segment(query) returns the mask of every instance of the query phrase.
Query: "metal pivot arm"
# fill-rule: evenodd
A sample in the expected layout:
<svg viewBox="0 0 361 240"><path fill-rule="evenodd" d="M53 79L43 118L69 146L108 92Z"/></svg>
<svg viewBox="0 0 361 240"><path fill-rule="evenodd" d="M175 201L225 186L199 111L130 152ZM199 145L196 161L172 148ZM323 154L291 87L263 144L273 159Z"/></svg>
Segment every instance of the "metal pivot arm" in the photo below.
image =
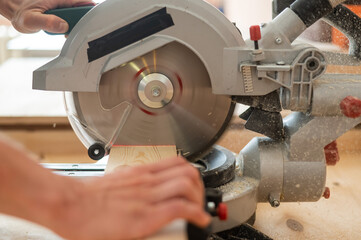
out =
<svg viewBox="0 0 361 240"><path fill-rule="evenodd" d="M239 62L238 76L240 84L237 86L239 95L234 98L237 102L249 105L252 107L239 117L247 120L246 127L247 129L258 132L274 139L282 139L284 136L283 124L281 116L278 109L282 102L282 107L289 110L306 112L310 110L312 99L313 82L325 72L326 66L325 58L320 51L307 45L299 46L293 46L292 43L305 29L324 16L332 12L333 8L343 1L318 0L314 1L298 0L293 3L290 8L286 9L270 23L262 25L262 37L258 34L254 34L254 26L251 27L251 36L257 35L257 38L251 37L257 47L253 50L238 49L237 60L231 59ZM231 66L226 60L224 66L227 73L226 77L230 78ZM230 49L225 51L225 58L234 58L234 51ZM269 95L277 96L275 100L269 101ZM268 105L262 104L254 104L259 101L264 102L268 101ZM248 41L248 46L251 47L251 41ZM275 107L268 107L272 105Z"/></svg>
<svg viewBox="0 0 361 240"><path fill-rule="evenodd" d="M259 201L269 201L273 207L275 202L282 201L317 201L322 195L327 197L327 188L325 188L326 172L326 166L330 161L327 146L344 133L361 122L361 78L356 75L339 74L323 75L323 71L317 77L308 81L304 78L295 77L293 83L283 81L280 94L282 101L282 107L297 111L303 111L307 113L296 112L284 119L284 125L285 137L283 142L268 138L254 138L240 153L244 168L243 174L260 180L257 196ZM273 82L279 78L280 68L276 71L264 71L265 64L256 67L257 77L261 76ZM311 65L311 61L303 61L302 70L309 69L312 73L312 68L316 66L314 61ZM358 36L359 28L352 30L350 25L343 26L350 30L353 37ZM290 97L289 93L301 93L306 91L306 83L310 94L301 94ZM297 88L300 79L304 81L303 90ZM317 58L322 63L326 63L322 53ZM333 14L340 11L344 7L338 6ZM338 151L335 143L330 151ZM285 64L291 66L292 71L295 71L295 65ZM305 21L308 26L313 20L309 22ZM304 101L308 95L308 102ZM296 58L301 59L299 54ZM342 19L338 15L338 20ZM289 71L285 69L284 73ZM286 83L290 84L288 88ZM312 17L309 19L317 19Z"/></svg>

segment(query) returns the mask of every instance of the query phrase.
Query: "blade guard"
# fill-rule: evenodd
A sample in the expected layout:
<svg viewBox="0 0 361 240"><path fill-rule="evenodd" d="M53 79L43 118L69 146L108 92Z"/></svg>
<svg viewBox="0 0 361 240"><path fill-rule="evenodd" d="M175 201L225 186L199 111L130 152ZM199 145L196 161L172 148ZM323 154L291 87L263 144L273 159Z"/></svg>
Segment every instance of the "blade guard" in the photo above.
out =
<svg viewBox="0 0 361 240"><path fill-rule="evenodd" d="M33 89L43 90L81 92L97 92L101 75L105 72L123 64L137 57L174 41L184 44L196 53L204 63L210 76L213 89L222 88L222 82L216 79L222 79L222 57L224 48L245 46L243 39L235 26L230 22L219 11L203 1L177 1L159 0L150 2L146 0L135 0L130 2L126 0L108 0L96 6L83 17L73 28L59 56L54 60L34 71L33 78ZM149 16L164 8L172 19L175 25L140 39L135 39L124 46L113 50L96 59L89 60L88 51L94 41L99 40L107 41L107 37L118 30ZM207 44L204 43L204 36L207 36Z"/></svg>

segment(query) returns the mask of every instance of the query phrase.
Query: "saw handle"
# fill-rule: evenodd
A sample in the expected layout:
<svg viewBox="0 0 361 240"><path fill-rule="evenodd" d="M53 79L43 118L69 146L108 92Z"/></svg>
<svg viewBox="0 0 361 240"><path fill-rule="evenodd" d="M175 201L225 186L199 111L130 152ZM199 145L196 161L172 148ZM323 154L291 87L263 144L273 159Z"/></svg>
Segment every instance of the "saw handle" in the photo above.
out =
<svg viewBox="0 0 361 240"><path fill-rule="evenodd" d="M79 4L72 6L74 7L66 8L61 8L48 10L43 13L46 14L50 14L55 15L63 19L68 23L69 27L68 31L65 33L52 33L45 31L47 34L52 35L69 35L69 34L74 27L84 15L90 11L95 5L94 3L90 2L88 3Z"/></svg>
<svg viewBox="0 0 361 240"><path fill-rule="evenodd" d="M313 1L307 0L297 0L292 4L291 4L290 8L297 14L307 27L311 26L314 23L318 20L327 15L331 13L335 7L345 1L346 0L311 0Z"/></svg>

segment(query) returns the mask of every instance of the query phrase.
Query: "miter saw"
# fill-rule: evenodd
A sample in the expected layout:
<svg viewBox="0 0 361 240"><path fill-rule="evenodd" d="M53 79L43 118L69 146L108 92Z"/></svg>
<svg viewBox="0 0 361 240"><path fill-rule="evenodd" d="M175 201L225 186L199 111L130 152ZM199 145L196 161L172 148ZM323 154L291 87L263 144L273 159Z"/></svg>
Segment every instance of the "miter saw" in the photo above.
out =
<svg viewBox="0 0 361 240"><path fill-rule="evenodd" d="M334 164L338 159L335 139L361 122L361 77L347 74L331 75L325 74L327 64L358 65L361 57L359 30L348 25L361 26L359 18L341 4L343 0L298 0L276 17L272 22L251 28L251 39L244 41L236 26L215 8L201 0L108 0L96 6L84 6L50 13L67 19L69 11L79 11L79 21L73 17L67 20L71 27L68 38L59 56L34 72L33 89L64 91L67 112L73 129L86 147L91 158L98 161L110 152L113 145L175 145L180 154L196 164L201 171L207 187L219 189L223 194L223 202L229 207L228 221L221 221L215 218L213 222L213 232L225 231L253 219L258 202L268 202L276 208L281 202L306 201L316 201L329 190L325 187L326 163ZM325 53L310 45L293 43L295 39L308 27L324 16L330 23L346 33L351 41L350 54ZM251 106L240 117L246 120L246 128L266 136L262 138L254 138L238 155L218 146L213 146L225 130L232 116L236 102ZM75 165L71 168L93 171L100 167ZM295 111L283 120L280 113L282 109ZM60 164L52 169L64 170Z"/></svg>

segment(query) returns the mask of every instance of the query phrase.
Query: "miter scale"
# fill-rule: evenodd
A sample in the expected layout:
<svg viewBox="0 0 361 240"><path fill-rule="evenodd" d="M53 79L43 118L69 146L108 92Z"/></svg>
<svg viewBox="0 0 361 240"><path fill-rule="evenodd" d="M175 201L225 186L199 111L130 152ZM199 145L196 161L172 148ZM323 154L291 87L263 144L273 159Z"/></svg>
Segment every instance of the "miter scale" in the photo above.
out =
<svg viewBox="0 0 361 240"><path fill-rule="evenodd" d="M214 220L214 232L230 229L253 218L258 202L270 202L275 208L283 201L316 201L325 193L326 161L324 148L345 132L361 122L361 78L354 75L325 75L327 61L337 62L331 53L326 54L311 45L292 43L300 34L317 20L325 16L353 39L357 30L348 28L340 19L344 10L350 17L355 15L339 4L344 1L297 1L269 23L262 26L262 38L256 27L252 39L245 42L237 28L216 9L201 0L188 1L178 0L108 0L94 7L87 7L85 16L72 29L60 55L55 59L34 72L33 89L64 91L67 112L73 129L86 147L91 158L97 160L107 155L114 145L175 145L179 153L195 164L203 173L206 186L220 189L223 193L223 200L229 207L229 217L227 221ZM267 137L253 139L238 155L218 146L212 147L228 125L236 102L251 106L241 117L247 121L246 128L261 133ZM105 165L78 165L71 166L73 175L101 175ZM360 56L358 40L354 40L350 55L339 54L337 59L347 60L348 64L358 65ZM281 109L293 110L293 114L283 120L280 114ZM70 170L62 165L52 165L55 170ZM354 16L353 21L360 21Z"/></svg>

